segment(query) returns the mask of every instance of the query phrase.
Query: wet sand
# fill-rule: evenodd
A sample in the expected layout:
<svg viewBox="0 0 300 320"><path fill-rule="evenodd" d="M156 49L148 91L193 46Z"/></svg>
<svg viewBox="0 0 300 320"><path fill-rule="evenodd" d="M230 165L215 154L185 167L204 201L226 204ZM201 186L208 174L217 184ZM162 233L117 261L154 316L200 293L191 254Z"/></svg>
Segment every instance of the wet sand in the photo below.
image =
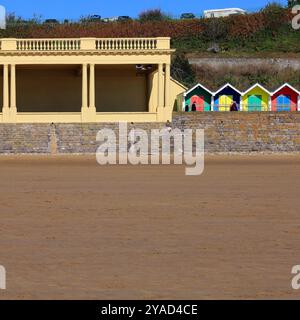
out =
<svg viewBox="0 0 300 320"><path fill-rule="evenodd" d="M300 298L300 292L291 289L291 267L300 263L300 156L214 156L207 159L204 175L195 177L186 177L182 166L99 166L93 157L80 156L76 157L0 157L0 265L5 266L7 273L7 291L0 291L0 299L254 299L273 299Z"/></svg>

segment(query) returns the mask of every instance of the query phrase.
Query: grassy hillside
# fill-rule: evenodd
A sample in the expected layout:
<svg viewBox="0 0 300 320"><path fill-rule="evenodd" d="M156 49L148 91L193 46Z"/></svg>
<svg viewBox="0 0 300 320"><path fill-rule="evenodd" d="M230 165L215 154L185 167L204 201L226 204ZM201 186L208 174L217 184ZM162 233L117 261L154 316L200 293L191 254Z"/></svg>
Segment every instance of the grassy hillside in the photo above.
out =
<svg viewBox="0 0 300 320"><path fill-rule="evenodd" d="M300 71L289 68L280 70L273 66L267 64L260 66L243 66L245 67L236 66L219 68L207 67L209 66L194 67L195 75L193 83L189 82L189 86L199 82L206 86L212 90L216 90L228 82L235 86L242 91L245 90L257 82L265 86L267 89L272 90L276 89L284 83L287 82L299 89L300 89Z"/></svg>
<svg viewBox="0 0 300 320"><path fill-rule="evenodd" d="M237 55L241 55L248 54L252 55L271 52L300 54L300 31L292 30L291 23L293 16L290 9L283 8L278 5L273 4L268 6L260 12L243 16L233 16L225 18L213 19L174 20L162 15L161 20L150 20L144 19L121 22L90 22L86 19L73 23L66 22L59 24L51 24L43 23L37 19L33 19L29 21L25 21L12 15L8 22L8 28L5 30L0 30L0 37L22 37L26 38L61 37L145 37L168 36L172 37L172 44L174 48L184 52L200 54L206 53L208 48L214 45L220 49L220 54Z"/></svg>

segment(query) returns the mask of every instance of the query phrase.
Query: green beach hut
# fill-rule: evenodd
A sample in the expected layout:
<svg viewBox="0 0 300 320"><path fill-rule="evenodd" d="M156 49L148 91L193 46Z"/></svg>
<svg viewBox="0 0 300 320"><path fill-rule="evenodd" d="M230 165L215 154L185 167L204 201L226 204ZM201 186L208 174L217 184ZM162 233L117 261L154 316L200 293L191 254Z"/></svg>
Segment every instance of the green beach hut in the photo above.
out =
<svg viewBox="0 0 300 320"><path fill-rule="evenodd" d="M208 89L202 85L198 84L192 88L185 93L184 96L183 111L188 112L195 111L202 112L206 112L211 111L211 109L213 93Z"/></svg>
<svg viewBox="0 0 300 320"><path fill-rule="evenodd" d="M250 111L248 112L255 111L259 112L264 111L269 111L270 109L270 98L272 94L268 90L258 83L254 85L242 94L242 111Z"/></svg>

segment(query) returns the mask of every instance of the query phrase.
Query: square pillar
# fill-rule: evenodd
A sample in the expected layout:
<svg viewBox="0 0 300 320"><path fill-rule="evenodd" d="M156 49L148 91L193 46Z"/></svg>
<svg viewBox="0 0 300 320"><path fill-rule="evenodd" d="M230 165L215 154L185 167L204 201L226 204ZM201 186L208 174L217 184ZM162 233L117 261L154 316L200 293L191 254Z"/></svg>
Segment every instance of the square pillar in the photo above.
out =
<svg viewBox="0 0 300 320"><path fill-rule="evenodd" d="M87 64L83 64L82 67L82 109L81 107L82 120L83 122L87 122L89 119L88 99L88 81L87 68Z"/></svg>
<svg viewBox="0 0 300 320"><path fill-rule="evenodd" d="M9 111L9 67L6 63L3 67L3 101L2 116L3 122L9 122L10 116Z"/></svg>
<svg viewBox="0 0 300 320"><path fill-rule="evenodd" d="M170 100L171 84L171 67L170 63L167 63L165 66L164 91L164 121L168 121L167 120L171 121L172 117L173 109L173 105L172 105Z"/></svg>
<svg viewBox="0 0 300 320"><path fill-rule="evenodd" d="M164 85L163 68L163 64L159 64L158 67L158 82L157 99L158 97L157 105L158 103L157 110L157 121L161 121L162 123L164 116Z"/></svg>
<svg viewBox="0 0 300 320"><path fill-rule="evenodd" d="M96 122L96 113L95 94L95 64L90 64L90 72L89 91L89 105L90 121L95 122Z"/></svg>
<svg viewBox="0 0 300 320"><path fill-rule="evenodd" d="M13 63L11 66L10 89L10 121L14 123L16 122L17 111L16 98L16 67Z"/></svg>
<svg viewBox="0 0 300 320"><path fill-rule="evenodd" d="M214 109L214 97L212 94L211 99L211 110L213 113Z"/></svg>

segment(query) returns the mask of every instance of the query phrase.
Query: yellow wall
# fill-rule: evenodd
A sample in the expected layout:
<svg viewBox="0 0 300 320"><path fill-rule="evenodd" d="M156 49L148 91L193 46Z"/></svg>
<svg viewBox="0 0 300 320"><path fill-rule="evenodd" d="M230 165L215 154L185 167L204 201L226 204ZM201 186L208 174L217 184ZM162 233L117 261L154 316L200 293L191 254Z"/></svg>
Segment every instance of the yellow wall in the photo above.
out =
<svg viewBox="0 0 300 320"><path fill-rule="evenodd" d="M184 99L183 94L185 92L189 89L177 81L173 79L171 79L171 96L172 108L172 112L173 110L177 111L182 110L182 104Z"/></svg>
<svg viewBox="0 0 300 320"><path fill-rule="evenodd" d="M158 97L157 99L158 89L158 72L157 70L148 75L148 88L149 106L149 111L152 112L156 112L157 110L157 105Z"/></svg>
<svg viewBox="0 0 300 320"><path fill-rule="evenodd" d="M174 109L181 108L181 106L183 99L183 94L187 89L188 88L181 84L177 81L171 78L170 85L170 98L171 104L166 111L166 115L170 116ZM158 80L158 74L157 69L156 71L149 75L149 79L148 83L150 92L149 96L149 104L150 112L156 112L157 103L158 85L157 86Z"/></svg>
<svg viewBox="0 0 300 320"><path fill-rule="evenodd" d="M134 65L131 66L107 67L97 67L95 79L96 81L95 88L96 86L96 106L97 112L148 112L147 85L146 74L138 75L136 74L136 70Z"/></svg>
<svg viewBox="0 0 300 320"><path fill-rule="evenodd" d="M81 112L81 72L80 66L66 67L68 66L51 66L47 67L37 66L25 66L27 67L18 66L16 73L17 93L17 102L18 112Z"/></svg>
<svg viewBox="0 0 300 320"><path fill-rule="evenodd" d="M1 108L0 112L2 112L3 100L3 69L1 65L0 70L0 104Z"/></svg>

